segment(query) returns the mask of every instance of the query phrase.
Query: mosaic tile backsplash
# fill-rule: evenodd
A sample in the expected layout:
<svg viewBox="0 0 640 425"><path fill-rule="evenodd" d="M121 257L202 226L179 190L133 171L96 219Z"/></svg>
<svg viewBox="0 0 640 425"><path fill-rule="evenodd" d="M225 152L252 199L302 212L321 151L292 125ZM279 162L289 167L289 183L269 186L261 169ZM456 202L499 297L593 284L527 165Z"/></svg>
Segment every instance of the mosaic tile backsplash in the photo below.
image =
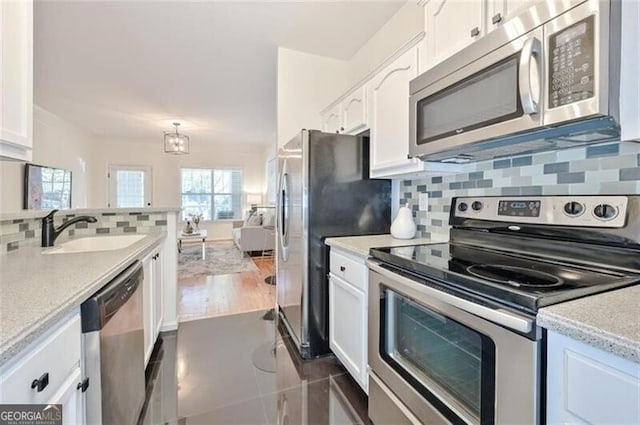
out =
<svg viewBox="0 0 640 425"><path fill-rule="evenodd" d="M56 243L65 241L72 237L97 235L136 233L148 233L165 232L167 224L167 213L159 213L129 212L126 213L104 212L85 214L66 213L62 211L53 216L55 228L77 215L91 215L97 219L97 223L90 223L82 222L71 225L56 239ZM27 246L40 246L41 242L42 223L40 218L28 218L0 221L0 253L12 252Z"/></svg>
<svg viewBox="0 0 640 425"><path fill-rule="evenodd" d="M407 204L412 209L417 226L419 236L427 237L434 236L449 237L448 221L451 198L458 196L488 196L594 194L640 194L640 143L624 142L578 148L467 164L461 174L436 176L411 180L405 180L400 183L400 205ZM429 211L418 211L418 195L425 192L429 194Z"/></svg>

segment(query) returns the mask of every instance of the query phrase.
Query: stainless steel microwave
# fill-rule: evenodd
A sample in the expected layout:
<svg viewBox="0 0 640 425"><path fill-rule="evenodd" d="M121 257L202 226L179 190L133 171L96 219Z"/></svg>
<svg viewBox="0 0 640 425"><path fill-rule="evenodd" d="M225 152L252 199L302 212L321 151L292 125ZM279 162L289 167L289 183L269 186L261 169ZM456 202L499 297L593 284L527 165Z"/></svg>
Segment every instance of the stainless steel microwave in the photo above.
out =
<svg viewBox="0 0 640 425"><path fill-rule="evenodd" d="M620 0L605 1L593 0L546 0L508 21L501 27L411 81L410 86L410 156L432 161L465 162L615 140L619 138L618 114L620 69Z"/></svg>

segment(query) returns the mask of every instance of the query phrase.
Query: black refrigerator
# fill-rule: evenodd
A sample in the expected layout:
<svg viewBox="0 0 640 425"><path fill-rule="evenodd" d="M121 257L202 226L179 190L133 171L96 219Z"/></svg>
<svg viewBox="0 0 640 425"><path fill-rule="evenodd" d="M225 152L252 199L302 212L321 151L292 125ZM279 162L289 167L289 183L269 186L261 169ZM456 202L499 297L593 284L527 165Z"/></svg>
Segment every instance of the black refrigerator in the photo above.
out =
<svg viewBox="0 0 640 425"><path fill-rule="evenodd" d="M329 237L382 234L389 233L391 218L391 184L389 180L369 179L369 143L367 137L325 133L313 130L304 130L281 148L278 153L279 177L277 199L277 245L276 249L277 299L279 318L285 326L303 358L313 358L329 352L328 278L329 268L329 250L324 241Z"/></svg>

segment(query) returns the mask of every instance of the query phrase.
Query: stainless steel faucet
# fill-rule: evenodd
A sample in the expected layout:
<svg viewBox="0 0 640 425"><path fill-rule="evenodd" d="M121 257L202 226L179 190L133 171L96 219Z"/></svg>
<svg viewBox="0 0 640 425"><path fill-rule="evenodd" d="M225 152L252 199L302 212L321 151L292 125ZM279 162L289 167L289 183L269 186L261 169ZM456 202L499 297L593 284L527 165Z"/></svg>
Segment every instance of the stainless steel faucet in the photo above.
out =
<svg viewBox="0 0 640 425"><path fill-rule="evenodd" d="M69 226L78 222L85 222L94 223L98 221L94 216L81 216L75 217L63 223L57 228L54 227L54 214L59 210L52 210L49 214L42 219L42 247L53 247L56 239L62 232L65 229Z"/></svg>

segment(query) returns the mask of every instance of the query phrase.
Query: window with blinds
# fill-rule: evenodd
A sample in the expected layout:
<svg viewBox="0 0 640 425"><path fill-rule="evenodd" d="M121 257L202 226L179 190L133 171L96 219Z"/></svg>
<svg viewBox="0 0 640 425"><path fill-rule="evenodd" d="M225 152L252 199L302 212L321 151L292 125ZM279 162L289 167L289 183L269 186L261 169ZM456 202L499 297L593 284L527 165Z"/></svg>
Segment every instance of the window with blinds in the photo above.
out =
<svg viewBox="0 0 640 425"><path fill-rule="evenodd" d="M242 171L237 169L204 169L182 168L181 173L181 185L182 219L187 220L190 216L201 214L204 220L242 219Z"/></svg>

